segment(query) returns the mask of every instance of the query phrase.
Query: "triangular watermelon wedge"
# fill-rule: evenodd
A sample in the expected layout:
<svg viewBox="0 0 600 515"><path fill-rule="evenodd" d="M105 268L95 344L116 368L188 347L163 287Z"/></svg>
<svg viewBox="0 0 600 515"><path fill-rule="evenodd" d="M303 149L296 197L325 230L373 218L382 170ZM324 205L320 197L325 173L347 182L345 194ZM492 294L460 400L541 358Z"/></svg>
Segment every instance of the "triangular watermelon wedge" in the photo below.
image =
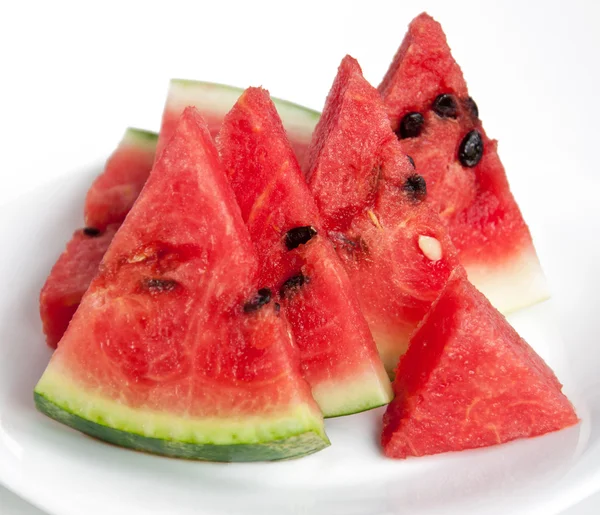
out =
<svg viewBox="0 0 600 515"><path fill-rule="evenodd" d="M456 251L438 214L424 201L427 195L426 184L413 168L391 129L379 93L364 79L359 64L348 55L342 62L309 149L308 182L322 216L323 227L333 241L354 287L386 368L391 374L401 354L405 351L411 334L445 284L451 272L458 264Z"/></svg>
<svg viewBox="0 0 600 515"><path fill-rule="evenodd" d="M236 196L261 262L261 284L269 287L276 294L291 325L300 353L304 374L325 417L349 414L387 404L391 399L390 383L346 272L333 247L322 228L318 211L301 171L280 119L267 91L259 88L249 88L242 95L224 121L218 141L223 164Z"/></svg>
<svg viewBox="0 0 600 515"><path fill-rule="evenodd" d="M222 461L248 461L283 459L314 452L328 445L321 414L302 375L288 327L271 302L249 311L260 288L256 255L204 121L193 107L185 110L170 142L159 158L136 204L115 236L97 274L35 390L36 406L47 415L90 435L126 447L177 457Z"/></svg>
<svg viewBox="0 0 600 515"><path fill-rule="evenodd" d="M86 228L75 231L67 246L54 265L40 293L40 315L47 345L52 348L56 348L77 309L82 298L96 274L101 261L111 242L119 226L117 223L106 227L103 233L94 228Z"/></svg>
<svg viewBox="0 0 600 515"><path fill-rule="evenodd" d="M47 344L53 348L57 346L90 283L96 274L101 260L118 228L131 208L148 177L153 163L158 134L132 128L128 128L118 146L108 160L102 173L97 177L87 193L84 210L84 216L87 227L74 233L63 252L53 267L40 293L40 313Z"/></svg>
<svg viewBox="0 0 600 515"><path fill-rule="evenodd" d="M396 396L385 413L382 442L386 455L397 459L493 445L520 438L536 436L576 424L578 419L571 404L561 391L561 385L550 368L516 332L506 320L466 278L461 270L453 274L446 287L412 337L408 352L401 358L394 385Z"/></svg>
<svg viewBox="0 0 600 515"><path fill-rule="evenodd" d="M488 138L483 128L476 104L470 96L460 68L453 58L440 24L424 13L413 20L406 36L379 88L393 128L400 139L404 151L413 158L418 172L427 180L429 198L437 207L448 225L451 237L471 281L502 312L507 313L546 299L548 290L528 229L509 187L505 172L497 152L497 142Z"/></svg>
<svg viewBox="0 0 600 515"><path fill-rule="evenodd" d="M153 166L158 138L158 134L138 129L128 128L117 148L108 160L103 173L98 176L87 193L84 208L85 223L87 227L103 231L109 224L122 223L141 191Z"/></svg>

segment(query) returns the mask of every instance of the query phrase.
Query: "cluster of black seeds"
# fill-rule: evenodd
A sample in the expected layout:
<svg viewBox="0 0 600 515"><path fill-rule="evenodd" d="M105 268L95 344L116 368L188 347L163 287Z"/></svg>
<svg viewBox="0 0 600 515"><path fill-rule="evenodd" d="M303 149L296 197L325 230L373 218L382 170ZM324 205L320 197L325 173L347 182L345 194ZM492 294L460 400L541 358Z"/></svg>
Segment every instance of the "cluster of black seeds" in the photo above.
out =
<svg viewBox="0 0 600 515"><path fill-rule="evenodd" d="M256 311L271 301L272 293L269 288L260 288L257 292L252 299L244 304L244 312L248 313Z"/></svg>
<svg viewBox="0 0 600 515"><path fill-rule="evenodd" d="M458 154L458 158L461 164L466 167L475 167L481 159L484 148L482 136L477 130L472 130L464 137L459 146ZM414 138L419 136L422 132L425 120L422 114L418 112L408 112L400 121L396 134L399 139ZM431 108L435 114L441 118L445 118L456 119L459 114L459 110L456 98L453 95L444 93L437 96L433 102ZM473 119L478 119L479 113L477 105L470 96L462 101L463 105Z"/></svg>

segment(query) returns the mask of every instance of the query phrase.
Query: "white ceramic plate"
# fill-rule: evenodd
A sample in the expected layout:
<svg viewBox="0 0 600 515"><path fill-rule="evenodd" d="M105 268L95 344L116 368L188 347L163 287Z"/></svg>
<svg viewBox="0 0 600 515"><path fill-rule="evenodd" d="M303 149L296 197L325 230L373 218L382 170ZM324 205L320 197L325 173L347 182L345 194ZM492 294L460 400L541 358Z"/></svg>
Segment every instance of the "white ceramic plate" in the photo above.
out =
<svg viewBox="0 0 600 515"><path fill-rule="evenodd" d="M43 341L38 314L38 292L52 264L73 229L80 223L82 198L97 169L73 174L0 207L0 286L0 482L42 509L56 515L169 513L214 515L247 513L268 514L293 513L363 515L410 513L414 515L439 513L450 514L554 514L596 490L600 484L600 391L594 387L594 368L580 358L591 350L584 341L562 344L554 309L563 310L559 295L553 300L518 313L509 319L556 371L574 402L582 421L577 427L543 437L480 450L402 461L384 459L377 444L382 410L326 422L333 446L315 455L291 462L250 464L217 464L188 462L151 456L114 447L84 436L35 412L31 392L50 355ZM536 234L553 270L566 268L563 261L570 259L558 234L577 235L566 212L547 212L545 228ZM589 238L579 238L580 267L589 266L590 284L598 284L599 273L593 269L595 246L589 246ZM578 223L576 231L598 230Z"/></svg>

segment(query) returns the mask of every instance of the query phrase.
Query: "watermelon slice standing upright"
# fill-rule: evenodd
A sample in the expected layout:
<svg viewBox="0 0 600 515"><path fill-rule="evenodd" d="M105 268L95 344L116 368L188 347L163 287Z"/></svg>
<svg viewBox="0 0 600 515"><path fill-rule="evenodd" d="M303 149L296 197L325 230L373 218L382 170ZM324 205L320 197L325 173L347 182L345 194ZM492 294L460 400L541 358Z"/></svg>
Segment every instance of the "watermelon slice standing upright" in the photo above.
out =
<svg viewBox="0 0 600 515"><path fill-rule="evenodd" d="M429 198L437 207L448 226L452 240L471 281L502 312L507 313L546 299L548 291L530 233L509 187L505 172L497 152L497 142L488 138L481 123L477 106L470 96L460 68L453 58L440 25L427 14L421 14L410 25L408 32L379 88L393 128L401 141L403 150L414 159L418 172L427 180Z"/></svg>
<svg viewBox="0 0 600 515"><path fill-rule="evenodd" d="M118 445L171 456L220 461L246 461L284 459L317 451L328 444L321 414L302 375L288 327L271 302L256 305L258 269L256 256L206 125L194 108L185 110L172 138L158 159L140 197L115 236L88 291L35 390L36 406L44 413L83 432Z"/></svg>
<svg viewBox="0 0 600 515"><path fill-rule="evenodd" d="M548 366L515 331L506 320L466 278L464 272L457 270L412 337L408 352L401 358L394 385L396 396L385 412L382 442L386 455L397 459L493 445L520 438L536 436L573 425L578 419L570 402L561 391L562 386Z"/></svg>
<svg viewBox="0 0 600 515"><path fill-rule="evenodd" d="M248 88L224 120L218 142L224 166L261 262L261 283L270 287L273 292L279 292L279 300L290 322L300 353L304 374L325 417L349 414L387 404L391 399L390 383L348 277L331 243L322 230L318 211L301 171L280 119L267 91L259 88Z"/></svg>
<svg viewBox="0 0 600 515"><path fill-rule="evenodd" d="M200 111L206 120L212 136L217 136L224 118L244 91L240 88L215 83L177 79L172 79L170 85L162 120L159 142L159 150L166 144L182 111L188 106L194 106ZM300 163L304 163L307 149L314 129L319 119L320 114L308 108L283 100L272 98L285 127L287 135Z"/></svg>
<svg viewBox="0 0 600 515"><path fill-rule="evenodd" d="M307 178L321 214L323 228L333 241L354 287L386 368L391 374L408 343L409 336L444 286L451 272L458 264L456 251L438 214L424 200L428 192L423 178L417 174L392 131L379 94L364 78L359 64L348 55L342 62L309 149L309 166Z"/></svg>
<svg viewBox="0 0 600 515"><path fill-rule="evenodd" d="M53 267L40 293L40 313L47 344L52 348L56 347L77 308L82 297L97 272L100 262L120 224L128 213L147 179L153 164L157 138L157 134L138 129L128 128L119 145L108 160L102 174L97 177L87 194L84 210L84 216L87 227L74 233L63 252Z"/></svg>

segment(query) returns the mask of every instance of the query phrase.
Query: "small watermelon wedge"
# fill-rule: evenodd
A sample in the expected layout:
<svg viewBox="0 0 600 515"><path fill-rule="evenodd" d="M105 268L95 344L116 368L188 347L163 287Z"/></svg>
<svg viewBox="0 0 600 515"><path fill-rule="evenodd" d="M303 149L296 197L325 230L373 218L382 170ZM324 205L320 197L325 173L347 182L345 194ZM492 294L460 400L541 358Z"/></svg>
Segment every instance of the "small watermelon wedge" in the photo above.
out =
<svg viewBox="0 0 600 515"><path fill-rule="evenodd" d="M574 425L579 421L572 405L561 391L562 386L550 368L516 332L506 320L468 280L463 272L458 268L412 337L408 352L402 357L397 370L394 386L396 396L385 412L382 442L386 456L397 458L427 455L493 445L521 438L533 437Z"/></svg>
<svg viewBox="0 0 600 515"><path fill-rule="evenodd" d="M103 233L96 229L88 228L76 230L66 248L53 267L40 293L40 314L44 333L46 337L46 343L52 348L56 348L88 287L97 273L101 261L118 227L118 224L106 226Z"/></svg>
<svg viewBox="0 0 600 515"><path fill-rule="evenodd" d="M97 177L87 193L84 208L85 226L103 231L109 224L122 223L141 191L150 173L154 160L158 134L128 127L118 147L108 160L102 174Z"/></svg>
<svg viewBox="0 0 600 515"><path fill-rule="evenodd" d="M264 303L257 309L248 310L259 290L257 258L205 123L195 108L186 109L170 141L161 154L139 198L115 236L90 287L35 390L35 404L44 414L90 435L121 446L169 456L216 461L251 461L284 459L312 453L328 445L321 414L302 375L289 328L272 303Z"/></svg>
<svg viewBox="0 0 600 515"><path fill-rule="evenodd" d="M307 178L321 215L323 228L332 240L352 282L386 368L391 375L400 355L405 352L410 335L441 291L451 272L459 264L456 251L438 214L424 201L427 195L426 182L415 171L391 129L379 93L364 79L359 64L348 55L341 64L309 149L309 168Z"/></svg>
<svg viewBox="0 0 600 515"><path fill-rule="evenodd" d="M84 210L86 229L76 231L52 269L40 293L40 313L47 344L52 348L56 347L77 308L82 297L97 272L100 262L120 224L128 213L147 179L152 167L158 135L154 133L132 128L128 128L118 146L108 160L102 173L97 177L87 193Z"/></svg>
<svg viewBox="0 0 600 515"><path fill-rule="evenodd" d="M261 284L268 286L272 292L279 292L278 298L289 321L299 350L304 374L325 417L345 415L387 404L391 399L390 383L348 277L331 243L323 233L317 208L305 181L276 109L267 91L259 88L249 88L241 96L223 122L218 141L222 161L261 262Z"/></svg>
<svg viewBox="0 0 600 515"><path fill-rule="evenodd" d="M483 128L476 103L470 96L460 68L453 58L440 24L424 12L412 21L407 34L379 88L393 128L400 139L404 151L413 158L418 171L427 181L429 198L437 207L448 225L451 237L471 281L504 314L547 299L549 295L543 273L529 231L510 189L505 172L497 152L497 142L488 138Z"/></svg>
<svg viewBox="0 0 600 515"><path fill-rule="evenodd" d="M225 115L229 112L244 90L240 88L215 83L177 79L172 79L170 85L162 120L159 142L159 151L166 144L181 113L188 106L195 106L205 118L212 136L216 138L218 134ZM297 104L283 100L272 98L285 127L289 139L300 163L304 162L307 149L314 129L319 119L320 113Z"/></svg>

